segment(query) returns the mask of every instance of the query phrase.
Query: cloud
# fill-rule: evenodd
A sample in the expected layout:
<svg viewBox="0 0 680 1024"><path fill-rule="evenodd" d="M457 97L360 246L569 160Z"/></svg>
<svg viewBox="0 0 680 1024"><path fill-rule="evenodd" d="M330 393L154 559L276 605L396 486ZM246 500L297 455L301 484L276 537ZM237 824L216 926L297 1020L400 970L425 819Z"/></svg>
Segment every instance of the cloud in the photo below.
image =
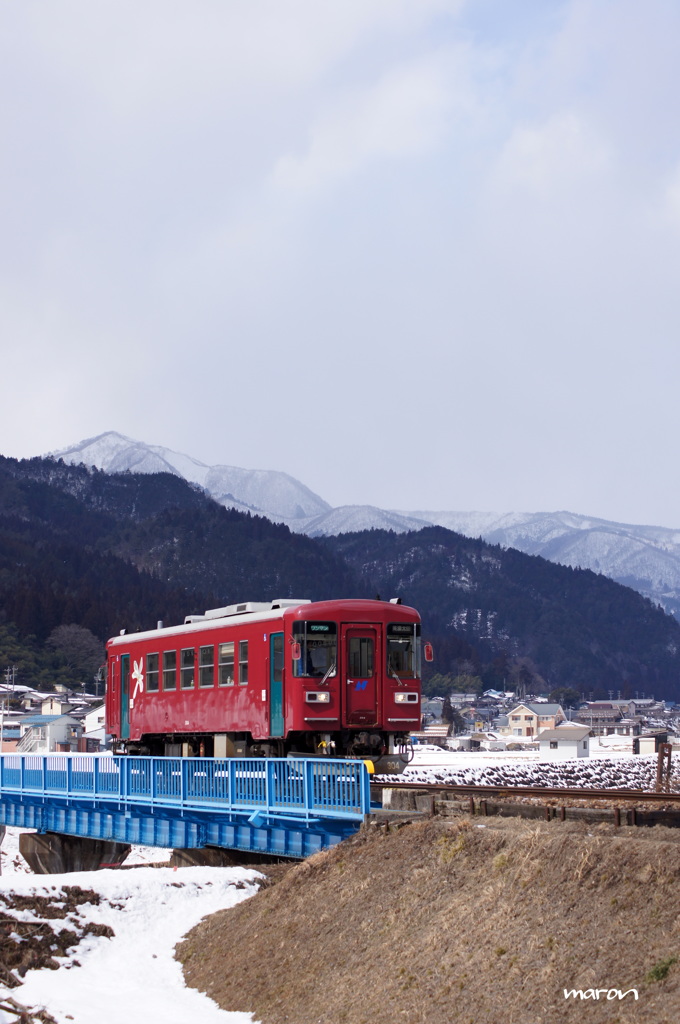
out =
<svg viewBox="0 0 680 1024"><path fill-rule="evenodd" d="M665 189L664 199L664 203L667 214L671 221L676 227L680 228L680 164L675 171Z"/></svg>
<svg viewBox="0 0 680 1024"><path fill-rule="evenodd" d="M226 90L236 88L245 103L272 88L298 87L332 71L336 63L365 43L416 32L438 15L453 15L460 9L463 0L344 0L340 3L320 3L316 0L224 0L146 0L141 4L133 0L62 0L59 6L39 0L26 0L12 12L5 44L11 58L11 44L40 59L45 76L62 85L79 79L104 105L104 109L129 123L153 110L182 113L198 98L212 106Z"/></svg>
<svg viewBox="0 0 680 1024"><path fill-rule="evenodd" d="M515 189L523 190L541 199L553 198L572 186L590 182L606 173L612 165L607 147L582 117L572 111L554 113L540 125L520 125L515 128L499 156L493 175L496 187L504 192Z"/></svg>
<svg viewBox="0 0 680 1024"><path fill-rule="evenodd" d="M376 162L409 159L425 155L435 147L444 134L450 100L442 70L435 62L427 61L394 70L366 89L346 95L311 130L310 142L304 154L283 156L277 162L273 176L275 186L299 191L320 190L350 175L360 172L365 165Z"/></svg>

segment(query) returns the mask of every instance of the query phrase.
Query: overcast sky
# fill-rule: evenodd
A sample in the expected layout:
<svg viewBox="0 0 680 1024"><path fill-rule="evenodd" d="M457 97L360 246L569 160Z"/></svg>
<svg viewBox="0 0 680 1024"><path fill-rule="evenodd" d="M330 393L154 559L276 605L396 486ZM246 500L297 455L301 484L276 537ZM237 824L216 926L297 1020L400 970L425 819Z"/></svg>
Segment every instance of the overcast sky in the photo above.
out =
<svg viewBox="0 0 680 1024"><path fill-rule="evenodd" d="M674 0L152 0L0 0L0 320L3 374L0 453L20 457L43 453L111 429L215 463L285 470L334 504L365 503L403 509L568 510L617 520L680 527L677 433L680 348L680 5Z"/></svg>

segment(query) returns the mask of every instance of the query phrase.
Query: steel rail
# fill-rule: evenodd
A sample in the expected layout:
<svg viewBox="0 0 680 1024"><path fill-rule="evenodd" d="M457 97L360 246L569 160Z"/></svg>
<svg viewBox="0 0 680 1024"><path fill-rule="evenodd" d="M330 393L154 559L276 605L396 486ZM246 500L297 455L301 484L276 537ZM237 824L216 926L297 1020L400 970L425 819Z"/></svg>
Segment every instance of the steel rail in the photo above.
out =
<svg viewBox="0 0 680 1024"><path fill-rule="evenodd" d="M643 802L659 801L675 803L680 803L680 792L657 792L646 790L551 787L494 785L479 785L432 783L371 782L371 788L419 791L432 793L439 792L456 792L464 796L487 795L557 797L561 798L636 801Z"/></svg>

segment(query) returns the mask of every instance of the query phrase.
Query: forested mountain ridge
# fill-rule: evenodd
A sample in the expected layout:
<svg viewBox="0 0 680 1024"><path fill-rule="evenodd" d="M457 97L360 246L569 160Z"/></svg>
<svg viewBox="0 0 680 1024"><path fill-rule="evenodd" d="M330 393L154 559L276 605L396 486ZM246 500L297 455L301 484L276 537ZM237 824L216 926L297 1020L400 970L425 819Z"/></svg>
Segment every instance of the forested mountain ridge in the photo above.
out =
<svg viewBox="0 0 680 1024"><path fill-rule="evenodd" d="M608 690L641 690L676 699L680 696L680 623L638 593L590 571L559 566L540 557L467 538L438 526L397 536L374 530L328 538L321 542L347 562L363 579L385 593L398 593L416 607L427 610L427 624L449 673L463 657L471 661L472 671L490 685L502 687L516 681L517 663L529 659L550 690L563 685L604 697Z"/></svg>
<svg viewBox="0 0 680 1024"><path fill-rule="evenodd" d="M607 689L654 692L656 696L680 698L680 624L638 594L588 570L576 570L458 535L439 526L402 534L378 530L314 540L264 518L222 507L199 488L172 474L112 474L43 458L20 461L0 457L0 613L16 640L42 644L57 626L74 623L89 627L102 641L120 629L152 628L158 619L180 622L186 614L229 603L283 597L398 597L421 611L424 633L436 643L436 672L446 680L476 680L487 685L513 684L522 672L530 688L566 686L605 697ZM7 656L0 640L0 671Z"/></svg>
<svg viewBox="0 0 680 1024"><path fill-rule="evenodd" d="M7 619L41 639L70 615L104 639L120 628L149 628L160 618L173 622L207 606L244 600L264 600L271 597L345 595L357 591L356 583L342 562L306 537L293 537L285 526L220 506L199 488L171 474L109 474L41 459L19 461L0 457L0 595Z"/></svg>

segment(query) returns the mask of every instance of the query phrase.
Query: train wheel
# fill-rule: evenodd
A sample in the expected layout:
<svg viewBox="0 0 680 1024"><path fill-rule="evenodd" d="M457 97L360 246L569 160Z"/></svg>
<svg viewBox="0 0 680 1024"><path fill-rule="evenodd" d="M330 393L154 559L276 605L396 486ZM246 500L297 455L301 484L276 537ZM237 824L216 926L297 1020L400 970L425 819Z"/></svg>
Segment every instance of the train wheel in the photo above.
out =
<svg viewBox="0 0 680 1024"><path fill-rule="evenodd" d="M406 764L410 763L414 757L414 748L412 740L410 738L407 743L400 744L399 751L399 756L403 763Z"/></svg>

